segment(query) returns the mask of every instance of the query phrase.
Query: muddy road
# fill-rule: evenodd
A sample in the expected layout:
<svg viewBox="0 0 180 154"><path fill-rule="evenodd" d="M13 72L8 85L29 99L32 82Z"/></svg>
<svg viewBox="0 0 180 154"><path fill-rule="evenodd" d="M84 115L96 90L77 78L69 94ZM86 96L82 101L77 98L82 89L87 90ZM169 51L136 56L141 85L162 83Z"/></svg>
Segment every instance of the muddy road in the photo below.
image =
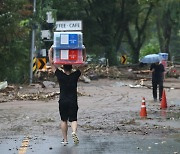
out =
<svg viewBox="0 0 180 154"><path fill-rule="evenodd" d="M172 88L165 88L168 108L165 110L160 110L160 102L154 102L152 98L152 89L146 87L152 86L150 81L144 81L143 86L131 88L139 83L129 80L122 80L118 79L114 80L108 79L103 79L99 80L95 80L88 84L80 82L78 84L78 91L80 95L78 98L79 105L78 120L78 131L80 138L83 142L76 148L78 153L101 153L96 150L102 151L102 147L107 148L103 153L145 153L149 150L149 153L161 153L161 152L149 145L150 141L153 145L160 144L158 145L168 142L169 144L164 144L164 153L176 153L180 152L180 90L175 88L180 87L180 83L179 79L174 80L166 79L165 86ZM19 100L12 100L5 98L8 96L1 94L1 100L6 99L7 101L0 103L0 146L1 152L12 153L17 153L20 147L24 137L28 137L30 141L29 153L44 153L41 148L36 148L40 140L44 142L44 145L52 143L47 145L49 151L56 154L57 152L52 152L55 148L51 148L53 141L56 143L61 140L61 134L59 124L60 121L58 109L58 95L47 99L27 100L29 99ZM22 86L18 92L19 95L32 94L42 94L46 95L53 92L56 93L59 91L58 84L54 87L43 88L35 86ZM145 97L147 114L147 119L141 119L139 115L143 96ZM94 147L94 145L97 140L100 147L93 152L91 145ZM74 153L69 149L64 149L65 151L61 148L61 153ZM143 152L143 142L146 146L146 150ZM109 147L106 146L108 140ZM133 148L128 147L133 144ZM111 142L115 144L110 146ZM116 150L113 151L114 147Z"/></svg>

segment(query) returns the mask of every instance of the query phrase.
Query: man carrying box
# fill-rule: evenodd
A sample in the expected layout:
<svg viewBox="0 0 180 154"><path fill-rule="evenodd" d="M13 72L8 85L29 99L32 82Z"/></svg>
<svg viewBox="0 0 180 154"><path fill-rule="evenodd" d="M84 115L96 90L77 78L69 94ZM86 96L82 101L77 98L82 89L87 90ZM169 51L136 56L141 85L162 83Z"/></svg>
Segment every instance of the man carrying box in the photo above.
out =
<svg viewBox="0 0 180 154"><path fill-rule="evenodd" d="M56 76L58 80L60 88L59 108L59 111L61 119L61 128L63 136L63 140L61 143L65 145L68 144L67 136L68 126L68 121L71 122L72 134L73 139L75 144L79 144L79 140L77 134L77 114L78 110L77 93L77 83L79 78L81 74L81 72L78 68L75 72L72 72L72 65L63 65L63 70L59 70L57 66L54 64L52 56L53 49L52 46L49 50L49 62L52 68L52 69ZM84 58L82 59L85 59L86 55L86 53L84 53Z"/></svg>

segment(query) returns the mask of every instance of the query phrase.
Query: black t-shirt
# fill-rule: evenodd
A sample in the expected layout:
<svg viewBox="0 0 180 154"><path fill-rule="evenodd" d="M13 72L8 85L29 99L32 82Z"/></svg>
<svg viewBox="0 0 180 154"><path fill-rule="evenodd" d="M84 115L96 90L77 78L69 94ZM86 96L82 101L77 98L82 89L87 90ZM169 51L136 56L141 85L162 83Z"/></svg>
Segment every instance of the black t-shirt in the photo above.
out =
<svg viewBox="0 0 180 154"><path fill-rule="evenodd" d="M163 81L164 75L163 74L165 70L164 71L164 66L161 64L151 64L150 70L151 70L155 69L154 70L152 74L152 80L155 81L160 82L158 81Z"/></svg>
<svg viewBox="0 0 180 154"><path fill-rule="evenodd" d="M77 102L77 83L79 78L81 74L80 70L78 70L68 75L58 69L56 69L55 74L57 77L59 83L60 89L60 101L67 102Z"/></svg>

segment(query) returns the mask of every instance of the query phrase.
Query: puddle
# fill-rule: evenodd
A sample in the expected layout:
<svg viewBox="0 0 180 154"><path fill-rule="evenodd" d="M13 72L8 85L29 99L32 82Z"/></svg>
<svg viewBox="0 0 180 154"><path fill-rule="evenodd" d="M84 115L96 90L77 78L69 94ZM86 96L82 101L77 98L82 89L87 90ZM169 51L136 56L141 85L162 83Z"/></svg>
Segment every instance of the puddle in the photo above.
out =
<svg viewBox="0 0 180 154"><path fill-rule="evenodd" d="M173 105L180 106L180 100L172 100L174 101L170 101L170 105Z"/></svg>
<svg viewBox="0 0 180 154"><path fill-rule="evenodd" d="M179 137L163 138L152 137L148 138L144 137L143 138L139 137L128 136L112 135L108 135L104 134L100 135L84 135L86 134L78 136L80 137L80 144L76 145L74 145L72 139L69 138L69 143L67 146L63 146L60 142L60 137L58 136L32 136L27 147L27 154L45 153L52 154L62 153L63 154L94 154L92 153L99 154L126 154L124 153L133 154L145 154L150 153L148 154L161 153L165 154L174 153L178 153L180 152L179 143ZM5 139L1 138L0 141L0 152L2 153L11 154L15 153L14 154L18 152L18 148L21 146L22 136L20 137L16 137L16 141L14 138Z"/></svg>

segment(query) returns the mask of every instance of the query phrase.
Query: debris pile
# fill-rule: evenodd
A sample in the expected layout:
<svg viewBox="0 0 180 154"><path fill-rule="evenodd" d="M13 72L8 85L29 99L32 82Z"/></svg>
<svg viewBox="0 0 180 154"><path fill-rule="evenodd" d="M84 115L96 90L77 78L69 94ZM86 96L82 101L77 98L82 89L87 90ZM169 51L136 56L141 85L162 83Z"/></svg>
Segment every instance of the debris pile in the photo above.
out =
<svg viewBox="0 0 180 154"><path fill-rule="evenodd" d="M15 96L15 94L17 90L15 86L11 86L9 84L6 88L0 89L0 103L1 103L13 100Z"/></svg>
<svg viewBox="0 0 180 154"><path fill-rule="evenodd" d="M56 96L60 94L59 92L52 92L47 94L45 93L37 92L39 93L27 94L21 94L18 92L15 98L17 100L42 100L54 98Z"/></svg>
<svg viewBox="0 0 180 154"><path fill-rule="evenodd" d="M135 79L139 78L137 74L133 72L133 70L128 67L129 66L125 67L108 66L102 65L90 64L86 66L85 65L82 72L81 81L83 81L87 83L89 83L89 80L86 78L89 78L91 80L96 80L102 78L110 78L114 79L121 78L131 79ZM35 82L47 80L54 81L55 83L56 79L53 72L52 72L51 68L49 68L45 71L42 71L40 70L35 73ZM85 78L87 79L84 79Z"/></svg>
<svg viewBox="0 0 180 154"><path fill-rule="evenodd" d="M0 82L0 103L9 101L14 100L43 100L55 98L59 93L59 88L57 82L57 80L51 68L50 67L45 71L37 71L35 76L34 77L34 86L36 87L30 87L29 90L27 85L26 84L27 91L23 91L23 87L19 87L14 85L9 85L8 86L7 81L3 82ZM81 77L80 76L80 81L82 81L85 83L90 83L92 79L93 80L97 80L101 78L108 78L115 79L119 78L122 79L126 79L137 80L133 83L139 82L135 85L130 85L131 88L141 88L143 87L150 88L153 86L151 85L144 84L144 80L145 81L151 80L151 74L148 68L148 67L144 70L136 65L137 66L122 66L117 67L113 66L111 67L103 65L99 65L91 64L90 65L84 66ZM172 66L168 68L166 68L166 71L167 77L171 77L178 78L176 82L179 82L180 76L180 67L176 66ZM166 85L163 87L172 89L172 87L170 86ZM83 96L87 94L84 94L78 93L78 95ZM175 86L174 89L179 89L180 87ZM173 80L168 81L168 79L166 79L166 83L167 83Z"/></svg>
<svg viewBox="0 0 180 154"><path fill-rule="evenodd" d="M112 67L107 67L103 65L90 65L84 70L83 74L87 76L91 79L106 78L119 78L122 74L122 72L118 69L119 68L114 66Z"/></svg>
<svg viewBox="0 0 180 154"><path fill-rule="evenodd" d="M166 75L168 77L179 78L180 76L180 66L175 66L177 67L174 66L170 66L172 67L167 68Z"/></svg>
<svg viewBox="0 0 180 154"><path fill-rule="evenodd" d="M59 97L60 91L59 93L59 88L57 88L49 86L49 84L46 84L46 86L43 84L37 83L39 84L35 84L29 85L30 86L25 85L22 87L17 86L13 85L13 86L8 85L5 89L1 90L0 91L0 103L9 102L9 101L18 100L48 100L56 98L54 97ZM78 91L78 96L85 96L86 94ZM50 82L53 86L56 83ZM47 91L44 90L46 89ZM53 92L52 90L53 88ZM47 90L48 89L50 90Z"/></svg>

